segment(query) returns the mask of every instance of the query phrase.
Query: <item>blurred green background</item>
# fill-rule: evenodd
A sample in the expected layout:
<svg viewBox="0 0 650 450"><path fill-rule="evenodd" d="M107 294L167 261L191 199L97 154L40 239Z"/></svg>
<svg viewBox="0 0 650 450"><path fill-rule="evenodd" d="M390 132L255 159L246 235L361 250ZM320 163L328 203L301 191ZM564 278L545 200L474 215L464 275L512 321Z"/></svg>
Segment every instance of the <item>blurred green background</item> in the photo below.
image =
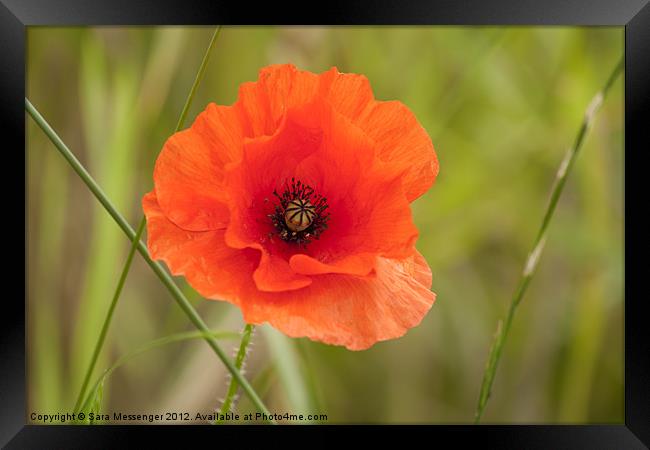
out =
<svg viewBox="0 0 650 450"><path fill-rule="evenodd" d="M332 67L367 75L378 100L398 99L411 108L431 136L442 167L434 187L412 205L421 235L417 245L431 266L437 301L422 323L401 339L380 343L361 353L299 339L288 339L266 326L257 328L246 373L273 412L327 413L329 423L460 423L472 421L487 355L498 319L503 318L546 207L557 168L576 135L586 107L624 53L624 28L512 27L224 27L188 115L187 127L208 102L233 103L239 83L256 79L258 70L267 64L291 62L303 69L320 72ZM599 114L574 167L550 228L547 244L536 274L516 316L483 420L487 423L568 423L623 422L623 84L619 77ZM214 28L196 27L60 28L28 27L27 93L29 98L98 181L135 229L142 215L140 197L152 188L152 169L159 150L174 128ZM28 208L28 412L71 412L130 243L31 119L27 120ZM145 413L173 411L210 412L219 406L227 384L225 369L203 341L190 341L150 351L117 370L107 383L102 411ZM92 381L120 356L157 337L194 329L148 267L137 254ZM243 325L240 310L226 303L203 300L181 278L176 279L212 329L240 330ZM237 407L241 413L254 410L243 394ZM235 348L237 341L222 341L225 349Z"/></svg>

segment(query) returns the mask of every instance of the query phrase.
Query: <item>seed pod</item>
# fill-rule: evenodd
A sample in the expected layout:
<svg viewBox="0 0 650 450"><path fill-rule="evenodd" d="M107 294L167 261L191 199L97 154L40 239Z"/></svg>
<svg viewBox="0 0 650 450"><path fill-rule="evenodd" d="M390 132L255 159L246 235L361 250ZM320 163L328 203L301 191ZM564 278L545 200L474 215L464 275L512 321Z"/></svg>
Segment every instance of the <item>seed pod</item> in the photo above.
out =
<svg viewBox="0 0 650 450"><path fill-rule="evenodd" d="M284 215L285 222L288 228L295 232L303 231L311 225L315 216L315 207L308 201L300 198L290 201L287 205Z"/></svg>

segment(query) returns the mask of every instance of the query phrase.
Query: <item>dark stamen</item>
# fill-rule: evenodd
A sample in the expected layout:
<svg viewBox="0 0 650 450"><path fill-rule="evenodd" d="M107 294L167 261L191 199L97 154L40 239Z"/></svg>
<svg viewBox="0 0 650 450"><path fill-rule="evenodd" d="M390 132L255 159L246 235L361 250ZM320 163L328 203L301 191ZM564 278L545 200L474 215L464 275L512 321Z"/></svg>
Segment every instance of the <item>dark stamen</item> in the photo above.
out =
<svg viewBox="0 0 650 450"><path fill-rule="evenodd" d="M275 189L272 194L280 201L275 207L274 213L268 216L276 229L278 236L284 241L296 243L300 245L306 245L315 239L319 239L320 234L326 229L329 218L327 199L316 193L312 187L292 178L290 183L285 180L285 188L280 195Z"/></svg>

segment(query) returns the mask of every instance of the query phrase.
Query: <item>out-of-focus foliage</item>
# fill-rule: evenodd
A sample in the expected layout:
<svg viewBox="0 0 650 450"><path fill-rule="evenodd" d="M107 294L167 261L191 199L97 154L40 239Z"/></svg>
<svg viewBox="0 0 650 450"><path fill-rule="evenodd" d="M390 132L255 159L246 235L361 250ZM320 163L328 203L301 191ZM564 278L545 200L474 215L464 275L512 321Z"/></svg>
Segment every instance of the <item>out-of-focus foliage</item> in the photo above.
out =
<svg viewBox="0 0 650 450"><path fill-rule="evenodd" d="M299 68L320 72L332 67L367 75L378 99L403 101L412 110L430 134L440 160L440 174L434 187L412 205L421 235L417 246L431 265L437 301L422 323L401 339L383 343L361 353L302 340L291 340L261 327L246 372L273 412L326 413L330 423L455 423L472 421L488 349L499 318L503 317L545 209L555 173L580 124L585 108L623 54L623 28L347 27L323 28L225 27L218 41L185 125L210 102L229 104L235 100L239 83L256 79L258 69L271 63L295 63ZM533 423L619 422L623 421L623 86L620 79L614 86L589 135L561 199L538 270L517 314L483 422ZM152 168L158 152L174 128L213 28L40 28L28 29L27 94L135 227L141 216L140 198L152 187ZM130 244L33 122L28 119L28 410L53 413L71 411ZM116 371L104 389L103 412L212 412L227 389L224 368L205 344L199 341L172 345L144 355ZM146 265L136 257L93 379L120 356L152 339L193 328ZM204 300L178 279L205 320L215 329L242 329L240 311L225 303ZM251 404L242 396L239 412L253 411Z"/></svg>

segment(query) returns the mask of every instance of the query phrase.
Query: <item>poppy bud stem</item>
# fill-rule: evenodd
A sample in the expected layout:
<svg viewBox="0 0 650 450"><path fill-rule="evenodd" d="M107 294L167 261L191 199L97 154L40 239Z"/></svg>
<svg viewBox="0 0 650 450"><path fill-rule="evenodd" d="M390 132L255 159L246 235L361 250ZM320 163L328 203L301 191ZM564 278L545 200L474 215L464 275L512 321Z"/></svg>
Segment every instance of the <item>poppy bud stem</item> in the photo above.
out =
<svg viewBox="0 0 650 450"><path fill-rule="evenodd" d="M235 359L235 367L242 373L245 360L248 353L248 348L251 341L254 329L254 325L250 324L246 324L242 332L242 338ZM231 412L238 397L237 393L239 386L236 379L231 378L230 381L226 396L221 407L220 411L214 424L217 425L223 423L223 419L226 415L226 413Z"/></svg>

